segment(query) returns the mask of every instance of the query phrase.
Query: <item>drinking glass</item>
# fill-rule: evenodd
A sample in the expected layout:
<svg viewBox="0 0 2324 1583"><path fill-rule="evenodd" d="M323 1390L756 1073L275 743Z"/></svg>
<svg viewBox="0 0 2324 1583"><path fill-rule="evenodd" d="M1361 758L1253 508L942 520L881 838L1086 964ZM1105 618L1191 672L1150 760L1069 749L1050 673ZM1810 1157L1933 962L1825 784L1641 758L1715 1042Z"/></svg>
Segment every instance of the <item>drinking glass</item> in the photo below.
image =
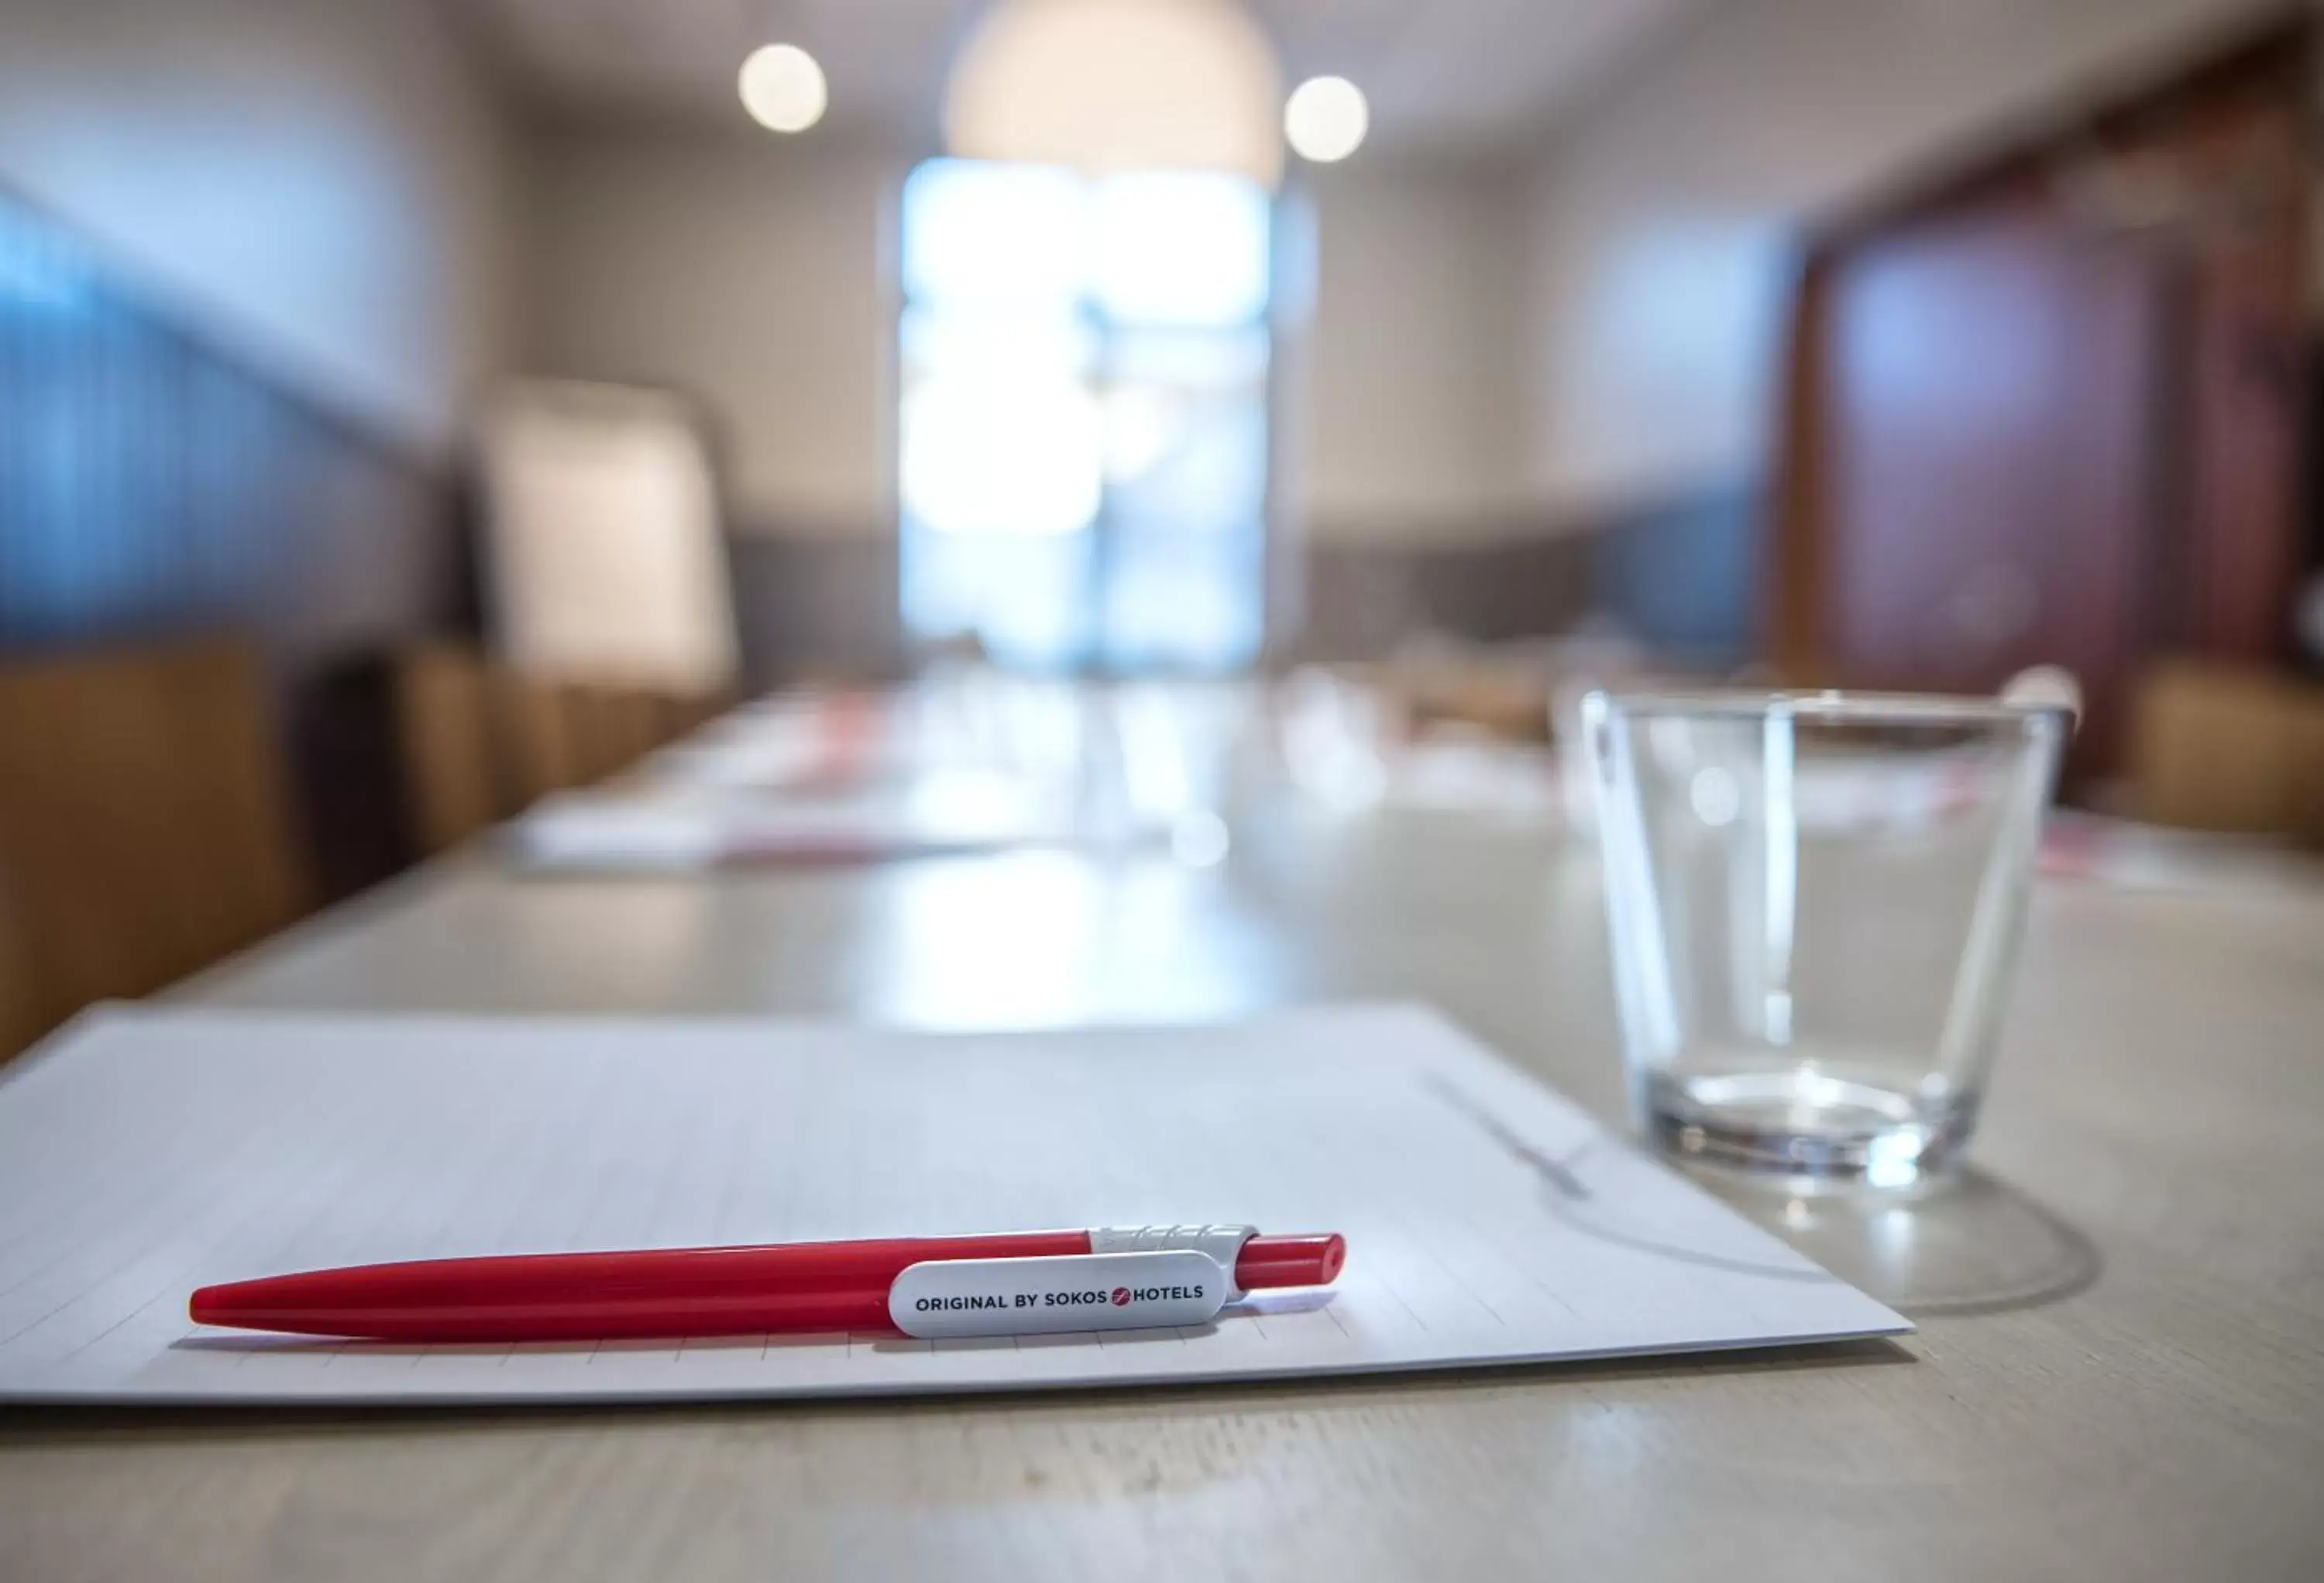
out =
<svg viewBox="0 0 2324 1583"><path fill-rule="evenodd" d="M1851 1186L1905 1190L1938 1178L1960 1158L1975 1124L2018 950L2043 817L2073 716L2069 704L1871 694L1597 694L1583 700L1624 1053L1640 1127L1669 1155L1775 1177L1794 1193Z"/></svg>

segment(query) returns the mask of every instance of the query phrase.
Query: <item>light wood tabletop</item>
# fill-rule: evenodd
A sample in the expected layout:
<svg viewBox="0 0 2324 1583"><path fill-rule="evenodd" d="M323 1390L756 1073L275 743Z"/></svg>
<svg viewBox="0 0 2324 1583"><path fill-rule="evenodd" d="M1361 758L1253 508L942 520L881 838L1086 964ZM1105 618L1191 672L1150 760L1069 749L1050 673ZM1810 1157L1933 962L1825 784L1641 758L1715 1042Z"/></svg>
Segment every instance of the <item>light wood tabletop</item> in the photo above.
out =
<svg viewBox="0 0 2324 1583"><path fill-rule="evenodd" d="M1734 1201L1923 1325L1909 1340L1733 1357L1305 1384L949 1400L606 1410L0 1413L0 1575L11 1578L1047 1578L1409 1577L2309 1578L2324 1571L2324 894L2159 894L2045 883L1970 1178L1922 1204L1852 1210L1744 1192ZM1623 1102L1593 861L1583 847L1490 820L1416 815L1284 818L1250 833L1219 868L1048 852L673 880L520 880L479 855L443 861L216 972L185 992L214 1004L342 1009L812 1014L940 1028L1213 1019L1274 1005L1351 998L1423 998L1591 1109L1615 1118Z"/></svg>

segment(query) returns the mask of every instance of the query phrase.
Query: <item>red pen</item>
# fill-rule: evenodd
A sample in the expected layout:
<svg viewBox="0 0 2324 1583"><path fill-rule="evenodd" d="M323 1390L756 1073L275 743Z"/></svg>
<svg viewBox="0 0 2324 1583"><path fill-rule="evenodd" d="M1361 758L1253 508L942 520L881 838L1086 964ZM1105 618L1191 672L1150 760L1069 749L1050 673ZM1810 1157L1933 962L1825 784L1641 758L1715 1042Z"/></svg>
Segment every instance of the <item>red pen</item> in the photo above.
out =
<svg viewBox="0 0 2324 1583"><path fill-rule="evenodd" d="M202 1287L190 1296L189 1316L199 1324L343 1338L426 1343L510 1342L894 1329L914 1336L1024 1333L1204 1323L1249 1290L1331 1284L1345 1263L1345 1241L1337 1234L1264 1237L1245 1225L1104 1229L979 1236L440 1259L329 1269Z"/></svg>

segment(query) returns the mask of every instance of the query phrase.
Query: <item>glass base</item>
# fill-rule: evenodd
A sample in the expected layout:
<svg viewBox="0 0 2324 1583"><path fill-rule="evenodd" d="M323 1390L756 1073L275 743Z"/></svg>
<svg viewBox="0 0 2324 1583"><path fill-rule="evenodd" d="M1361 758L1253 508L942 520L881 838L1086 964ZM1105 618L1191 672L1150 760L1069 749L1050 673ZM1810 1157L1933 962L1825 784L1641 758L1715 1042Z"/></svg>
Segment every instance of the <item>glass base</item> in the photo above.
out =
<svg viewBox="0 0 2324 1583"><path fill-rule="evenodd" d="M1721 1074L1651 1074L1646 1081L1644 1108L1648 1133L1661 1153L1680 1162L1750 1176L1797 1195L1865 1189L1905 1192L1932 1185L1960 1163L1976 1118L1974 1100L1905 1092L1857 1078L1798 1067Z"/></svg>

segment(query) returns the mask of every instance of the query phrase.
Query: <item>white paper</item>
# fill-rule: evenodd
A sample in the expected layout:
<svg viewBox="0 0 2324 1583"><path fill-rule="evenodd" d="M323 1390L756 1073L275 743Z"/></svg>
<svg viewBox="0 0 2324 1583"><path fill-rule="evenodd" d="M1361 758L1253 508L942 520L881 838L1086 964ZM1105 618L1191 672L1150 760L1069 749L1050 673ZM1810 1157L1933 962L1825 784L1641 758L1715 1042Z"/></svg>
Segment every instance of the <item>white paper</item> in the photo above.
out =
<svg viewBox="0 0 2324 1583"><path fill-rule="evenodd" d="M0 1398L212 1402L650 1399L955 1391L1331 1374L1718 1348L1898 1333L1911 1327L1417 1008L1353 1008L1299 1012L1224 1027L946 1036L774 1022L340 1017L112 1008L86 1017L0 1080ZM1345 1234L1350 1261L1330 1291L1262 1293L1204 1327L945 1341L836 1335L438 1348L307 1340L192 1327L184 1304L196 1285L323 1265L465 1255L1199 1221Z"/></svg>
<svg viewBox="0 0 2324 1583"><path fill-rule="evenodd" d="M908 786L827 797L779 796L641 785L558 794L530 808L508 827L507 840L520 865L540 872L687 872L728 865L799 861L874 860L1078 842L1083 833L1071 806L1004 777L966 771L920 778Z"/></svg>

